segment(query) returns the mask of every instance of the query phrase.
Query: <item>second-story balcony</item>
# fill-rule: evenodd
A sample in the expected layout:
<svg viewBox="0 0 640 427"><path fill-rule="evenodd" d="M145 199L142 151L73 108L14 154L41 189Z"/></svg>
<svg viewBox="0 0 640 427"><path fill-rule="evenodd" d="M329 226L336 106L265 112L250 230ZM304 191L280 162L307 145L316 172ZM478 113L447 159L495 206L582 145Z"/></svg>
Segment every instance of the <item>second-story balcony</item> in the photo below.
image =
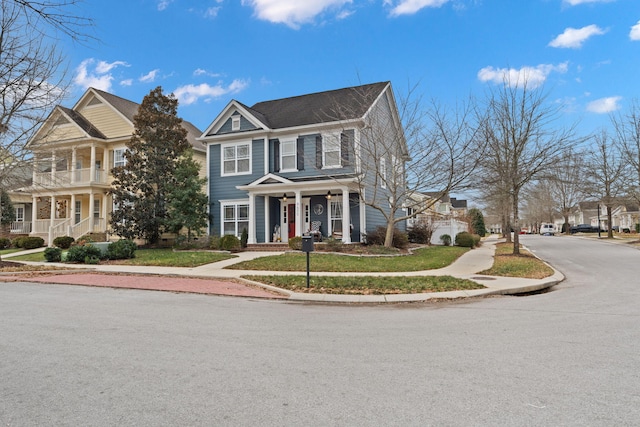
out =
<svg viewBox="0 0 640 427"><path fill-rule="evenodd" d="M36 173L34 175L34 185L38 187L49 188L55 188L75 186L84 186L92 184L107 184L107 171L100 169L93 170L89 168L84 169L79 169L72 171L67 170L50 172Z"/></svg>

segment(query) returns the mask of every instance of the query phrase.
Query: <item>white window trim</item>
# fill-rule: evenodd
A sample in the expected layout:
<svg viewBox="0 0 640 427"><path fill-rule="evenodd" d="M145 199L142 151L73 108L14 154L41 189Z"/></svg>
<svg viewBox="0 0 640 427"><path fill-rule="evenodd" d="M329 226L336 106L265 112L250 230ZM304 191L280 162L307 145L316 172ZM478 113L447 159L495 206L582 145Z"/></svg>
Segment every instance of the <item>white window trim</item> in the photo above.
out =
<svg viewBox="0 0 640 427"><path fill-rule="evenodd" d="M231 119L232 122L231 127L232 127L232 131L239 131L241 127L241 125L240 116L232 116Z"/></svg>
<svg viewBox="0 0 640 427"><path fill-rule="evenodd" d="M340 134L336 135L331 134L322 138L322 161L323 169L333 169L342 167L342 160L341 145ZM327 165L326 154L330 152L330 153L337 152L338 156L338 163L334 165ZM328 143L330 140L334 141L337 146L337 150L327 150Z"/></svg>
<svg viewBox="0 0 640 427"><path fill-rule="evenodd" d="M344 219L344 215L342 203L342 196L336 196L329 200L328 207L328 223L330 228L329 233L332 234L337 232L340 233L342 232L342 227L335 230L333 226L335 221L340 221L342 225ZM335 217L332 214L332 205L337 205L337 211L339 211L340 215Z"/></svg>
<svg viewBox="0 0 640 427"><path fill-rule="evenodd" d="M220 154L220 176L225 177L231 176L250 175L252 172L252 145L251 141L247 142L230 143L221 145ZM237 146L248 145L248 153L249 167L248 171L238 172L237 171L238 160L237 155ZM230 147L235 147L236 154L235 159L235 172L231 173L225 173L224 162L225 162L224 155L225 148L229 148Z"/></svg>
<svg viewBox="0 0 640 427"><path fill-rule="evenodd" d="M17 223L18 222L24 222L25 220L26 209L24 204L15 204L14 207L14 211ZM18 212L20 209L22 212L22 218L19 217Z"/></svg>
<svg viewBox="0 0 640 427"><path fill-rule="evenodd" d="M124 166L126 166L126 159L124 155L127 149L125 148L118 148L113 150L113 167ZM121 164L116 165L116 153L117 153L120 152L122 153L122 159ZM78 160L81 161L82 161L82 159Z"/></svg>
<svg viewBox="0 0 640 427"><path fill-rule="evenodd" d="M230 206L234 206L236 212L235 225L236 237L240 238L241 236L242 230L238 230L237 206L244 205L248 206L247 227L247 231L249 231L250 224L251 220L251 210L250 199L238 199L236 200L220 200L220 236L224 235L224 227L225 223L224 212L225 208Z"/></svg>
<svg viewBox="0 0 640 427"><path fill-rule="evenodd" d="M298 172L297 165L297 142L294 138L294 140L284 140L280 142L280 168L281 166L280 172ZM293 160L294 168L284 168L284 144L291 144L293 148L293 155L288 155L287 157L293 156L294 162Z"/></svg>

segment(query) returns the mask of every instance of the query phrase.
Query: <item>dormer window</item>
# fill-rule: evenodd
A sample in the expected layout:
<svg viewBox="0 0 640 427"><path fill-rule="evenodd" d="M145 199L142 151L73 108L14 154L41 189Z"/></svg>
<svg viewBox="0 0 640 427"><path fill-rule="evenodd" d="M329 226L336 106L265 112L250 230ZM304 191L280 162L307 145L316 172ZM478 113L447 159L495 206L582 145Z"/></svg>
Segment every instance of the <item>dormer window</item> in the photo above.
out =
<svg viewBox="0 0 640 427"><path fill-rule="evenodd" d="M232 131L239 131L240 129L240 116L238 115L239 116L234 116L231 118L232 122Z"/></svg>

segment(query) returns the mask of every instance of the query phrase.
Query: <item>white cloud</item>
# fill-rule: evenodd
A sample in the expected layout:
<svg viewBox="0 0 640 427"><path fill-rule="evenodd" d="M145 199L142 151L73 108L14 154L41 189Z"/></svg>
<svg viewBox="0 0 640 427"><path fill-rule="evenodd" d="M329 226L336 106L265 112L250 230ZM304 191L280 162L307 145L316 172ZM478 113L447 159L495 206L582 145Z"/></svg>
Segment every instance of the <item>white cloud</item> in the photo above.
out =
<svg viewBox="0 0 640 427"><path fill-rule="evenodd" d="M605 34L608 30L602 29L596 25L592 24L578 29L569 27L563 33L559 35L549 43L549 46L559 48L580 48L587 39L593 36Z"/></svg>
<svg viewBox="0 0 640 427"><path fill-rule="evenodd" d="M133 79L124 79L126 80L122 80L120 83L121 86L132 86L133 82Z"/></svg>
<svg viewBox="0 0 640 427"><path fill-rule="evenodd" d="M631 30L629 34L629 38L633 41L640 41L640 21L638 21L635 25L631 27Z"/></svg>
<svg viewBox="0 0 640 427"><path fill-rule="evenodd" d="M220 77L221 75L222 74L210 72L204 69L198 68L193 73L194 76L201 76L216 77Z"/></svg>
<svg viewBox="0 0 640 427"><path fill-rule="evenodd" d="M329 9L339 9L344 5L352 3L352 0L315 0L311 1L297 0L241 0L242 5L253 7L255 16L259 19L275 23L282 23L290 27L295 29L299 28L301 24L312 22L314 18Z"/></svg>
<svg viewBox="0 0 640 427"><path fill-rule="evenodd" d="M595 100L587 104L587 111L599 114L606 114L620 109L619 101L623 100L621 96L614 96L612 97L607 97Z"/></svg>
<svg viewBox="0 0 640 427"><path fill-rule="evenodd" d="M110 91L114 77L111 73L113 69L119 66L128 66L130 65L123 61L115 61L110 63L103 61L98 61L97 64L95 58L88 58L81 62L81 63L76 69L76 74L73 82L84 89L91 87L106 91Z"/></svg>
<svg viewBox="0 0 640 427"><path fill-rule="evenodd" d="M605 3L610 2L616 0L564 0L564 4L565 3L571 6L574 6L582 4L593 3Z"/></svg>
<svg viewBox="0 0 640 427"><path fill-rule="evenodd" d="M139 81L145 83L151 82L155 81L157 75L160 70L158 69L154 69L145 75L139 78Z"/></svg>
<svg viewBox="0 0 640 427"><path fill-rule="evenodd" d="M549 74L553 72L564 73L568 70L568 63L564 62L557 65L549 64L541 64L534 67L530 66L526 66L519 69L509 68L495 68L490 66L481 69L478 73L478 79L483 82L492 82L498 84L505 83L512 87L521 86L526 83L527 87L534 89L545 82Z"/></svg>
<svg viewBox="0 0 640 427"><path fill-rule="evenodd" d="M391 16L396 16L414 14L424 8L431 7L431 8L440 7L451 0L385 0L384 5L394 5L390 13Z"/></svg>
<svg viewBox="0 0 640 427"><path fill-rule="evenodd" d="M248 86L249 82L241 79L236 79L226 87L220 83L214 86L205 83L198 85L187 85L179 87L173 92L176 97L182 105L189 105L197 102L200 98L204 98L206 103L212 99L217 98L232 93L237 93L243 90Z"/></svg>
<svg viewBox="0 0 640 427"><path fill-rule="evenodd" d="M213 18L217 17L218 13L221 8L222 7L219 6L215 7L211 7L207 8L204 14L205 18Z"/></svg>
<svg viewBox="0 0 640 427"><path fill-rule="evenodd" d="M163 11L168 8L168 7L173 0L160 0L159 2L158 0L157 9L159 11Z"/></svg>

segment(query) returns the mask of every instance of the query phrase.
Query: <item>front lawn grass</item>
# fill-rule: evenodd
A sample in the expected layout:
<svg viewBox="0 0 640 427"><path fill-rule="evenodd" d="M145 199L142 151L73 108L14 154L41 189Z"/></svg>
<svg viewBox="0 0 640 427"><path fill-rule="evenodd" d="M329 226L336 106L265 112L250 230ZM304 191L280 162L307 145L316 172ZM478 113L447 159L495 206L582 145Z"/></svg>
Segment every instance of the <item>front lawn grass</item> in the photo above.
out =
<svg viewBox="0 0 640 427"><path fill-rule="evenodd" d="M553 269L537 258L525 249L520 248L520 255L513 255L513 244L503 242L497 244L492 268L481 272L479 274L498 276L538 279L546 278L554 274Z"/></svg>
<svg viewBox="0 0 640 427"><path fill-rule="evenodd" d="M310 254L310 271L337 272L397 272L431 270L448 266L463 254L469 250L469 248L450 246L433 246L416 250L412 255L382 257L380 256L354 256L315 252ZM306 254L299 252L288 252L281 255L263 257L235 264L225 268L243 270L280 271L306 271Z"/></svg>
<svg viewBox="0 0 640 427"><path fill-rule="evenodd" d="M125 260L109 261L112 264L148 266L188 267L195 267L228 259L236 256L225 253L202 251L174 251L171 249L137 249L135 258ZM43 262L45 261L43 253L35 253L7 259L13 261L28 261Z"/></svg>
<svg viewBox="0 0 640 427"><path fill-rule="evenodd" d="M21 251L24 249L16 248L12 248L10 249L4 249L0 250L0 258L3 254L4 255Z"/></svg>
<svg viewBox="0 0 640 427"><path fill-rule="evenodd" d="M338 277L322 276L310 277L310 288L306 288L306 276L269 276L247 275L242 278L263 283L296 292L305 293L368 295L409 294L414 293L443 292L461 290L484 289L483 285L464 279L459 279L449 276L388 277L361 276L355 277L342 276Z"/></svg>

